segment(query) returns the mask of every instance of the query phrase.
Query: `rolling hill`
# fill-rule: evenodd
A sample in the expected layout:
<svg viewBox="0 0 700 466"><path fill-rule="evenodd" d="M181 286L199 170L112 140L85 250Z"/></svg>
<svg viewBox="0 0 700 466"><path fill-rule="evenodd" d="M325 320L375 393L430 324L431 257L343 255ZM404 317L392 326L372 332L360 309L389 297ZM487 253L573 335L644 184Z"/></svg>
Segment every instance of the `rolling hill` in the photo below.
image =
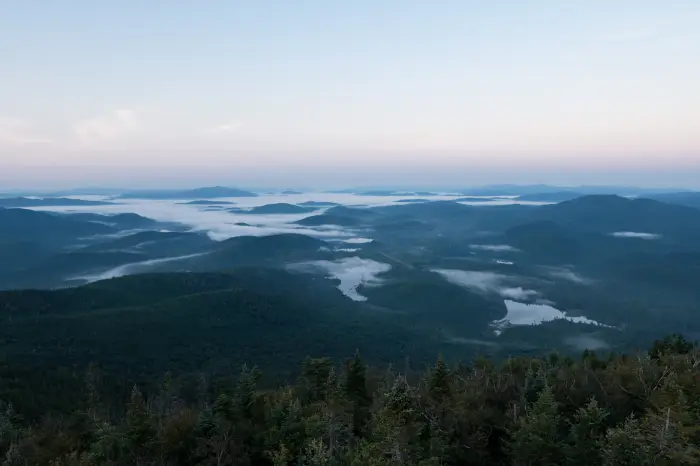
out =
<svg viewBox="0 0 700 466"><path fill-rule="evenodd" d="M700 211L689 207L669 204L649 199L629 199L613 195L590 195L557 204L543 206L534 211L534 218L551 220L561 224L584 230L595 231L607 233L626 231L668 235L685 238L700 234Z"/></svg>
<svg viewBox="0 0 700 466"><path fill-rule="evenodd" d="M54 291L21 291L0 293L0 339L3 343L3 359L12 363L0 365L0 379L5 381L0 398L17 402L24 413L39 409L49 411L62 401L48 396L37 406L30 406L21 395L22 390L39 390L44 383L64 386L79 383L70 374L94 364L100 368L105 389L126 392L136 383L147 384L166 369L178 374L206 372L212 375L224 375L246 363L262 365L282 379L288 376L291 363L308 355L342 357L359 349L373 355L374 360L398 360L405 354L430 354L430 340L416 340L414 332L397 324L385 314L359 311L327 281L281 271L252 269L240 271L233 275L211 274L183 274L141 275L105 281L78 288ZM76 397L81 397L80 386L72 386Z"/></svg>
<svg viewBox="0 0 700 466"><path fill-rule="evenodd" d="M63 215L70 219L96 223L111 226L117 229L121 229L125 230L132 229L138 229L155 228L161 222L133 213L109 214L85 213L64 213Z"/></svg>
<svg viewBox="0 0 700 466"><path fill-rule="evenodd" d="M26 209L16 209L0 209L0 242L15 241L20 240L24 241L33 240L43 243L53 244L85 236L105 234L115 231L112 227L97 223L71 218L65 215L34 211Z"/></svg>
<svg viewBox="0 0 700 466"><path fill-rule="evenodd" d="M331 214L319 214L301 219L294 223L306 226L315 226L332 225L353 227L362 223L360 219L353 217Z"/></svg>
<svg viewBox="0 0 700 466"><path fill-rule="evenodd" d="M314 207L307 207L285 203L275 203L255 207L249 210L248 213L253 214L294 214L309 213L318 209Z"/></svg>
<svg viewBox="0 0 700 466"><path fill-rule="evenodd" d="M216 243L203 233L175 232L144 231L96 243L79 249L80 252L103 252L127 250L144 254L151 258L186 255L198 252L202 252L214 247Z"/></svg>
<svg viewBox="0 0 700 466"><path fill-rule="evenodd" d="M700 296L693 281L698 268L700 210L646 199L629 199L617 196L589 195L552 205L467 206L453 201L405 203L369 208L333 206L324 213L295 222L308 227L331 224L349 227L360 240L346 243L347 232L327 241L300 234L234 237L217 243L200 233L147 231L131 234L122 231L126 226L153 225L150 219L133 215L107 217L94 214L51 214L43 212L0 210L0 215L17 216L14 235L7 235L0 253L3 266L0 284L25 287L55 287L68 285L65 278L82 276L105 277L111 273L162 272L234 273L243 291L267 295L296 297L301 289L315 289L294 302L316 309L318 292L365 324L367 312L400 320L402 331L409 329L442 351L472 355L477 344L443 347L446 340L477 340L494 352L566 347L565 339L585 331L573 324L565 327L570 334L550 334L553 322L526 329L521 326L506 329L496 337L489 322L505 318L504 296L521 298L527 303L554 307L606 323L611 328L595 329L608 347L624 349L656 332L697 331L700 321L695 314ZM458 286L432 271L437 270L465 272L470 279L485 280L481 285ZM368 301L359 304L337 290L354 290ZM46 239L46 232L53 232L50 243L35 243L31 237ZM372 278L372 267L383 271L379 279ZM307 273L301 279L286 269ZM125 296L137 296L139 292L124 291ZM178 290L173 290L172 299L179 299ZM247 267L248 282L240 268ZM504 292L499 282L509 283Z"/></svg>
<svg viewBox="0 0 700 466"><path fill-rule="evenodd" d="M655 193L643 196L655 200L672 204L677 204L700 209L700 192L678 192L674 193Z"/></svg>

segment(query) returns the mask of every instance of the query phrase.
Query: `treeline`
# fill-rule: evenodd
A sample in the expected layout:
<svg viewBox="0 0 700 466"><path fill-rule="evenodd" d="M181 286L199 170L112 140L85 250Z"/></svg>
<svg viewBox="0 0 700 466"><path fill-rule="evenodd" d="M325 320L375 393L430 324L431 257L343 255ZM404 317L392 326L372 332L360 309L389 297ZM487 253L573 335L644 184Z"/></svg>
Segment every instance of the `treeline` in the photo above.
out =
<svg viewBox="0 0 700 466"><path fill-rule="evenodd" d="M228 383L211 386L205 377L186 390L166 374L159 390L147 394L134 387L127 405L118 410L113 400L101 398L99 370L90 370L85 377L83 401L71 415L50 416L30 426L6 404L0 415L0 459L4 466L35 465L67 466L108 465L263 465L278 466L491 465L536 466L700 465L700 351L677 335L656 342L648 353L633 356L613 355L603 358L586 351L579 360L554 354L546 358L513 358L498 364L482 358L467 366L450 367L440 358L426 374L406 375L389 368L378 372L367 368L358 354L338 369L329 358L304 360L297 383L269 391L259 387L260 371L245 368Z"/></svg>

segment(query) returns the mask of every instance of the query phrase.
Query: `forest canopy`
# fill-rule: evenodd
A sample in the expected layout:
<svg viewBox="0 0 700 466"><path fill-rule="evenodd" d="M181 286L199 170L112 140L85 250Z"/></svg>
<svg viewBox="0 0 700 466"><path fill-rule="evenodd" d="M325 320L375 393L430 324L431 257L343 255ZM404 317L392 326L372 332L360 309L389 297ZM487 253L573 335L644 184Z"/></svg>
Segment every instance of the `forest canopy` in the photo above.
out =
<svg viewBox="0 0 700 466"><path fill-rule="evenodd" d="M101 395L99 368L90 368L82 379L81 400L62 415L48 413L31 423L6 403L0 415L0 452L6 465L359 465L583 465L691 465L700 462L700 381L698 349L677 334L656 342L647 354L598 356L588 350L578 359L554 353L545 358L512 358L499 363L482 358L469 365L450 366L440 357L425 373L405 373L392 368L367 368L359 353L339 366L328 358L308 358L303 361L295 383L272 388L260 386L261 371L244 366L239 373L214 383L206 374L184 380L165 373L156 390L145 392L135 385L125 403Z"/></svg>

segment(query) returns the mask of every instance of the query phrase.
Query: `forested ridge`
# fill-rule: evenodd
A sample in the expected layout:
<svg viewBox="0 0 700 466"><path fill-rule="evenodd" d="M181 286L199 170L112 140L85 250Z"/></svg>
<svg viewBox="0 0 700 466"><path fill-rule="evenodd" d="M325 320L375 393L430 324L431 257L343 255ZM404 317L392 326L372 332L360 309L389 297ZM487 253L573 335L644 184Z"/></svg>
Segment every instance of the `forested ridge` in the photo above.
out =
<svg viewBox="0 0 700 466"><path fill-rule="evenodd" d="M265 466L456 465L700 465L700 350L685 340L700 336L696 279L699 262L700 214L694 209L608 196L589 196L555 205L474 207L445 201L359 208L340 206L298 222L323 225L332 217L355 227L354 237L326 241L297 234L235 237L218 243L201 234L178 230L125 233L135 228L172 228L142 217L0 210L0 266L0 344L0 463L14 465L260 465ZM533 315L532 325L511 315L513 301L599 324ZM95 279L144 271L153 271L71 287Z"/></svg>
<svg viewBox="0 0 700 466"><path fill-rule="evenodd" d="M700 351L678 335L656 342L647 354L599 356L589 351L577 359L553 353L545 358L512 358L498 363L481 357L468 365L450 366L440 358L424 374L407 373L396 368L367 368L359 354L339 365L327 358L305 359L295 383L272 389L260 385L260 371L244 367L238 374L213 382L205 373L186 383L167 373L156 390L144 391L135 385L127 402L102 395L100 369L92 366L82 377L81 398L66 415L47 414L35 422L27 421L8 404L3 405L0 420L0 454L4 465L375 465L610 465L691 465L700 463Z"/></svg>

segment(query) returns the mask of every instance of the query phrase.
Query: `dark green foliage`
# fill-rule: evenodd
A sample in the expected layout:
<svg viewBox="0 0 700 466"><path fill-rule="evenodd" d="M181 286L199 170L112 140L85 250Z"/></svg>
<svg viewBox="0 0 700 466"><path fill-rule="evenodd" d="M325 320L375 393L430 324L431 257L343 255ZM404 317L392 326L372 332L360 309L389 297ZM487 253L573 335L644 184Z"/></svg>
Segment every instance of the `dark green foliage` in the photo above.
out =
<svg viewBox="0 0 700 466"><path fill-rule="evenodd" d="M650 357L657 359L665 354L688 354L693 348L693 344L685 339L682 335L676 334L665 337L664 339L655 341L650 351Z"/></svg>
<svg viewBox="0 0 700 466"><path fill-rule="evenodd" d="M431 395L438 399L450 398L451 392L451 375L446 363L442 358L440 358L430 373L429 378L429 388Z"/></svg>
<svg viewBox="0 0 700 466"><path fill-rule="evenodd" d="M698 425L700 421L700 387L697 383L699 352L681 347L681 354L669 349L653 359L643 355L611 357L605 366L591 367L589 354L585 360L559 357L510 359L500 364L481 359L466 367L450 367L441 359L422 377L385 371L371 376L358 354L347 362L344 380L337 379L332 361L326 358L304 360L298 384L265 390L260 384L260 371L245 367L229 384L214 389L203 376L199 378L197 393L189 402L182 394L183 387L168 374L159 388L146 396L134 386L128 401L110 400L114 407L107 413L94 393L101 376L93 367L85 378L85 401L73 404L70 414L59 417L47 411L42 421L30 425L5 404L0 412L0 453L5 465L150 465L165 466L212 465L355 465L596 466L691 466L700 460Z"/></svg>
<svg viewBox="0 0 700 466"><path fill-rule="evenodd" d="M193 259L186 263L189 270L227 270L234 267L249 266L268 266L277 267L289 262L309 260L317 257L319 249L327 245L324 241L300 234L281 234L269 236L254 237L248 236L234 237L217 244L215 250L208 254Z"/></svg>
<svg viewBox="0 0 700 466"><path fill-rule="evenodd" d="M352 360L346 363L345 386L345 393L352 407L352 424L355 435L361 435L366 424L369 413L369 408L372 402L372 398L368 392L366 377L366 369L360 357L359 351Z"/></svg>
<svg viewBox="0 0 700 466"><path fill-rule="evenodd" d="M563 457L563 446L558 437L560 430L561 417L559 413L558 404L550 387L546 386L539 394L536 402L526 408L525 414L517 418L517 408L515 415L517 419L511 434L511 439L508 445L508 450L514 464L526 466L551 466L561 464Z"/></svg>
<svg viewBox="0 0 700 466"><path fill-rule="evenodd" d="M307 358L304 362L302 368L302 376L301 385L305 388L306 394L306 399L310 401L320 401L326 399L328 392L328 380L333 370L333 364L330 358Z"/></svg>
<svg viewBox="0 0 700 466"><path fill-rule="evenodd" d="M205 253L182 262L160 265L167 270L224 270L230 273L190 273L130 276L73 289L0 293L0 428L0 460L9 465L195 465L199 464L300 465L697 465L700 436L699 353L687 339L698 335L698 212L656 202L597 196L546 207L507 206L488 208L441 202L362 209L335 206L326 213L374 230L366 235L375 240L352 254L393 265L380 285L357 288L369 301L357 303L344 297L324 272L290 273L280 269L301 262L342 258L331 243L300 235L234 238L217 244L196 233L145 233L84 243L81 250L66 251L67 242L36 243L28 233L57 227L55 238L72 240L97 224L98 234L115 232L92 215L17 214L23 229L6 238L0 251L9 281L28 277L43 285L44 274L118 264L185 251ZM584 315L614 327L591 327L560 320L537 326L513 326L496 338L490 324L506 314L499 292L457 286L431 270L441 268L501 273L506 286L532 288L571 315ZM663 236L652 241L613 237L614 230L660 231ZM672 332L683 332L655 342L648 354L623 354ZM488 251L472 245L512 245L517 251ZM590 348L578 359L566 348ZM245 362L264 368L265 377L256 369L240 368ZM359 348L344 367L335 363ZM403 373L380 368L396 362ZM137 217L123 219L123 225L145 221ZM115 252L115 248L136 248L140 252ZM474 357L481 351L494 359ZM495 259L513 260L508 266Z"/></svg>
<svg viewBox="0 0 700 466"><path fill-rule="evenodd" d="M26 416L36 416L46 409L64 411L81 397L73 374L84 372L91 363L99 366L103 374L101 392L126 399L135 383L143 390L153 390L153 383L165 370L188 381L205 371L216 380L247 361L266 368L270 378L287 381L295 374L297 361L313 354L339 359L358 348L372 354L374 363L400 360L402 353L435 354L437 349L430 340L409 344L417 339L413 332L382 313L363 313L359 319L357 311L329 280L314 280L312 276L275 270L243 268L232 274L172 274L138 275L98 282L83 287L51 291L26 290L0 293L0 340L3 344L0 356L0 398L12 402ZM187 399L197 398L194 387ZM57 390L42 390L53 385ZM193 387L199 382L187 382Z"/></svg>
<svg viewBox="0 0 700 466"><path fill-rule="evenodd" d="M588 405L579 409L570 424L569 442L565 449L566 457L566 464L573 466L596 466L602 464L602 456L603 436L605 429L605 424L607 413L601 409L595 399L591 399Z"/></svg>
<svg viewBox="0 0 700 466"><path fill-rule="evenodd" d="M147 408L143 396L136 386L132 391L131 398L126 410L126 430L124 436L129 453L135 464L144 464L152 453L156 435L155 425L152 414Z"/></svg>

